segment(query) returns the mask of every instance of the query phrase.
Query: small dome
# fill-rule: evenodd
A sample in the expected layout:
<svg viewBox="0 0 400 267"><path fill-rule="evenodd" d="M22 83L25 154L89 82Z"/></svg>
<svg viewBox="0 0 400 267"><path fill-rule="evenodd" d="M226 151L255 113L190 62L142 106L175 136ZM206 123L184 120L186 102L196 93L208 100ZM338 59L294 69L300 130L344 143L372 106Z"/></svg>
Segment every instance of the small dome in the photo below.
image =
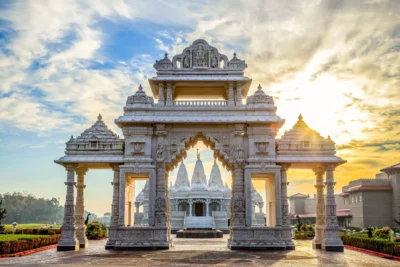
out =
<svg viewBox="0 0 400 267"><path fill-rule="evenodd" d="M183 185L181 187L180 185L177 189L177 192L187 192L191 190L191 188L189 186Z"/></svg>
<svg viewBox="0 0 400 267"><path fill-rule="evenodd" d="M177 190L172 184L172 182L170 182L170 187L168 188L168 192L173 194L174 193L178 192L177 191Z"/></svg>
<svg viewBox="0 0 400 267"><path fill-rule="evenodd" d="M253 202L260 203L258 202L263 202L263 200L260 194L256 191L255 191L253 195Z"/></svg>
<svg viewBox="0 0 400 267"><path fill-rule="evenodd" d="M225 181L225 187L223 188L223 192L226 193L232 193L231 187L230 189Z"/></svg>
<svg viewBox="0 0 400 267"><path fill-rule="evenodd" d="M209 191L209 189L207 185L200 183L194 183L193 185L192 183L191 190L192 192L207 191Z"/></svg>

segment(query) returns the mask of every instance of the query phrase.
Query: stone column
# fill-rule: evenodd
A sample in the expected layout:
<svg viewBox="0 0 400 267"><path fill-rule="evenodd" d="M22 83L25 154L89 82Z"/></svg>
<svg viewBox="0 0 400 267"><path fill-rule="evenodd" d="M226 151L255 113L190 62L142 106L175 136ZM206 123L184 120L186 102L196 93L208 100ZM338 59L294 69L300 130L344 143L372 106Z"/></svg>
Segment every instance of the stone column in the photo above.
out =
<svg viewBox="0 0 400 267"><path fill-rule="evenodd" d="M74 214L75 210L74 197L75 175L76 165L66 165L67 175L67 182L64 183L67 187L66 199L64 207L64 215L63 224L61 227L61 237L58 242L57 251L75 250L79 250L79 242L76 236L76 230Z"/></svg>
<svg viewBox="0 0 400 267"><path fill-rule="evenodd" d="M119 221L119 210L120 182L119 183L120 177L120 172L119 165L113 165L112 168L114 173L113 174L113 182L111 182L113 189L112 210L110 227L116 227L121 225Z"/></svg>
<svg viewBox="0 0 400 267"><path fill-rule="evenodd" d="M209 216L209 206L210 202L209 199L207 199L205 205L206 203L206 216Z"/></svg>
<svg viewBox="0 0 400 267"><path fill-rule="evenodd" d="M78 177L76 186L77 190L76 204L75 213L75 221L77 229L76 232L77 239L79 240L80 248L87 248L88 246L88 240L86 236L86 226L84 222L85 221L84 214L84 188L86 187L84 184L84 176L88 170L87 168L78 168L76 171L77 177Z"/></svg>
<svg viewBox="0 0 400 267"><path fill-rule="evenodd" d="M245 209L244 186L244 175L243 164L235 164L233 184L232 187L231 213L231 226L237 227L235 226L244 227L245 225Z"/></svg>
<svg viewBox="0 0 400 267"><path fill-rule="evenodd" d="M236 106L241 106L242 104L242 85L241 83L237 83L236 90Z"/></svg>
<svg viewBox="0 0 400 267"><path fill-rule="evenodd" d="M228 85L228 106L233 106L235 105L234 98L234 90L233 86L234 86L233 82L229 82Z"/></svg>
<svg viewBox="0 0 400 267"><path fill-rule="evenodd" d="M320 249L322 248L322 240L324 235L325 223L325 215L324 192L324 188L323 177L324 169L321 167L317 167L313 169L313 170L316 175L316 184L315 186L317 190L317 195L316 218L316 226L315 236L313 240L313 248Z"/></svg>
<svg viewBox="0 0 400 267"><path fill-rule="evenodd" d="M287 187L289 183L287 181L287 171L290 166L291 165L281 165L281 198L282 212L281 210L282 216L282 226L289 227L290 227L290 222L288 217L288 213L289 205L287 195Z"/></svg>
<svg viewBox="0 0 400 267"><path fill-rule="evenodd" d="M189 216L192 216L192 208L193 202L190 198L189 203Z"/></svg>
<svg viewBox="0 0 400 267"><path fill-rule="evenodd" d="M158 104L161 106L165 106L164 90L164 85L163 83L159 83L158 85L159 93Z"/></svg>
<svg viewBox="0 0 400 267"><path fill-rule="evenodd" d="M322 249L329 251L338 251L343 252L344 248L343 243L340 237L340 228L337 221L336 208L334 189L335 184L334 179L333 172L335 168L334 166L327 166L326 177L326 182L325 184L327 188L326 204L325 208L326 216L325 221L326 223L324 235L322 242Z"/></svg>
<svg viewBox="0 0 400 267"><path fill-rule="evenodd" d="M172 85L171 83L167 83L167 88L166 92L167 90L166 101L166 106L171 106L173 105L172 90Z"/></svg>

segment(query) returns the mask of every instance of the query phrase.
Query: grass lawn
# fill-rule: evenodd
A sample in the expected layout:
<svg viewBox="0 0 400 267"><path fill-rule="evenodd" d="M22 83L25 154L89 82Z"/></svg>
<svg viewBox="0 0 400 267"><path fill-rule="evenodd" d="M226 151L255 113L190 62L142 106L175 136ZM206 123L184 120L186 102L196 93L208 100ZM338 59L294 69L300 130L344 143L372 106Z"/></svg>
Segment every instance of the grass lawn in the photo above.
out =
<svg viewBox="0 0 400 267"><path fill-rule="evenodd" d="M43 226L46 226L46 224L18 224L17 227L17 229L21 229L21 230L25 228L25 229L29 229L40 228ZM13 228L12 224L5 224L5 231L12 231L13 229ZM60 227L60 225L52 225L54 229L59 229ZM50 226L50 224L47 225Z"/></svg>
<svg viewBox="0 0 400 267"><path fill-rule="evenodd" d="M34 235L16 234L0 234L0 242L3 241L10 241L17 240L23 238L35 238L44 237L48 237L48 235Z"/></svg>

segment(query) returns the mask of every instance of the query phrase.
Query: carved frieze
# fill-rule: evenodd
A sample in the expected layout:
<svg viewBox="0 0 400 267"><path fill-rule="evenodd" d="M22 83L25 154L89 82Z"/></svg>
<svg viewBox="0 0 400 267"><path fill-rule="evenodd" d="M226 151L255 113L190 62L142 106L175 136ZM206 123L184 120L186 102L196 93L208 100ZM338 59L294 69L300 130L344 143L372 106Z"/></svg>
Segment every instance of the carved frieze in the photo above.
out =
<svg viewBox="0 0 400 267"><path fill-rule="evenodd" d="M257 141L256 143L255 141L256 153L257 154L264 155L268 155L268 146L269 142L267 142Z"/></svg>
<svg viewBox="0 0 400 267"><path fill-rule="evenodd" d="M146 142L142 141L133 141L131 142L132 148L132 154L135 155L143 155L145 151L145 146Z"/></svg>

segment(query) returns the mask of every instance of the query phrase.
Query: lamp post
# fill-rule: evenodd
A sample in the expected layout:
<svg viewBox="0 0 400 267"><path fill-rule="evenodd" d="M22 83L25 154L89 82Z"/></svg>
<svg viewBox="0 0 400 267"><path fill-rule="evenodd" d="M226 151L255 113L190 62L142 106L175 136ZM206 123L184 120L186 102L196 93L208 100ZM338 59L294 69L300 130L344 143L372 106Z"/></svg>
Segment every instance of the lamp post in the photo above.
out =
<svg viewBox="0 0 400 267"><path fill-rule="evenodd" d="M12 224L13 228L13 234L15 234L18 223L17 222L13 222Z"/></svg>

